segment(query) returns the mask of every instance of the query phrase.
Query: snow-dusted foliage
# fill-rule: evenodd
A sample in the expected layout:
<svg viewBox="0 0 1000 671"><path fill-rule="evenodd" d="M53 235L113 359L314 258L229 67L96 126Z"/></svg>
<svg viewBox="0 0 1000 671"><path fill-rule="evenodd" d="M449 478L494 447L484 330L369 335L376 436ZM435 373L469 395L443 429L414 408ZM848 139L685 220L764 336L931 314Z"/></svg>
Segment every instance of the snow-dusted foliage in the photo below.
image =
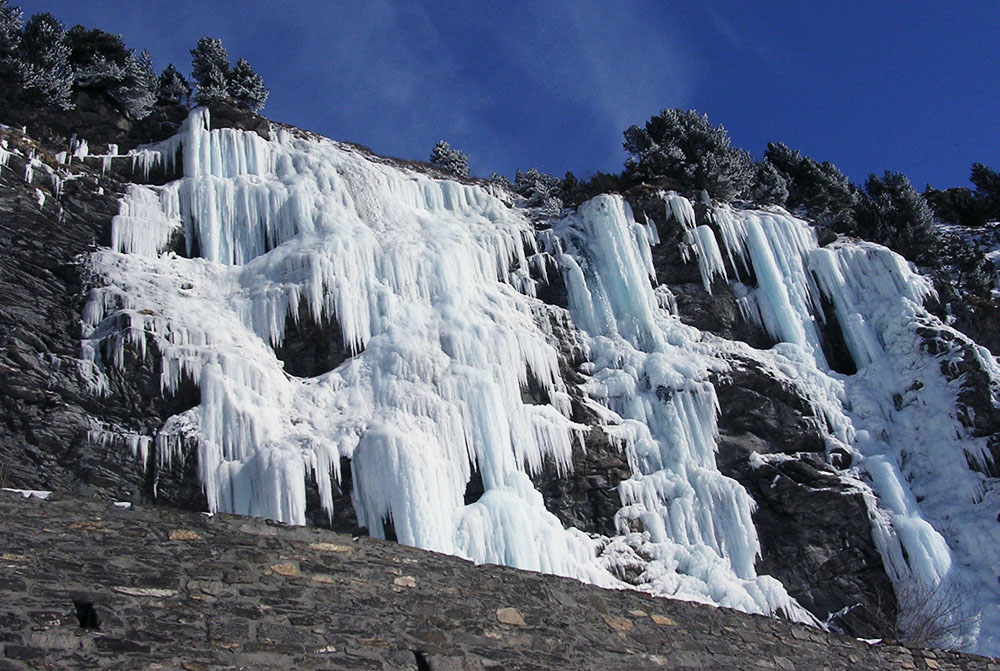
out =
<svg viewBox="0 0 1000 671"><path fill-rule="evenodd" d="M132 50L127 54L123 78L118 86L111 91L123 112L130 118L138 120L147 117L156 101L157 85L157 79L148 53L144 50L137 57Z"/></svg>
<svg viewBox="0 0 1000 671"><path fill-rule="evenodd" d="M192 87L184 76L172 64L168 64L159 77L157 85L157 99L161 104L187 105L192 92Z"/></svg>
<svg viewBox="0 0 1000 671"><path fill-rule="evenodd" d="M349 457L358 522L380 537L389 519L400 541L471 558L566 575L619 588L626 568L640 572L633 586L648 592L814 621L773 578L755 571L759 545L752 521L753 501L715 466L717 398L709 375L726 370L728 353L737 351L800 389L826 424L828 445L852 456L856 474L871 483L873 534L895 583L966 594L973 618L959 622L948 644L988 653L1000 652L1000 594L994 566L1000 535L995 519L1000 489L975 466L989 459L985 443L959 421L954 402L962 381L947 342L963 342L1000 390L1000 369L990 355L929 315L921 305L933 289L897 255L875 244L818 246L811 227L777 208L760 211L714 206L701 226L688 199L664 192L667 214L685 227L684 253L698 260L705 286L730 281L747 316L759 322L779 344L765 352L706 336L671 314L669 292L655 291L651 247L659 242L656 228L616 196L599 196L540 232L533 228L523 209L509 206L483 187L403 171L333 143L277 131L272 142L236 129L209 130L207 110L197 109L177 138L133 153L138 164L172 163L182 151L183 178L160 187L132 187L113 223L113 248L96 252L90 262L96 278L84 315L83 366L96 389L105 388L109 366L122 363L126 346L162 359L161 387L169 393L188 377L201 389L201 405L169 419L154 436L127 436L136 453L151 449L161 464L177 458L181 440L197 443L199 472L211 508L301 523L305 520L305 480L313 477L329 513L342 457ZM626 456L632 475L620 484L615 537L598 537L562 527L528 477L548 463L561 473L572 469L572 447L589 428L571 421L571 393L579 394ZM286 319L335 322L352 356L332 370L308 379L287 374L273 349L284 340ZM559 267L569 297L569 325L586 358L579 390L561 379L550 319L567 313L537 301L528 267ZM824 329L835 320L858 370L853 376L831 372L824 353ZM162 251L178 230L198 259ZM525 404L520 391L532 378L549 403ZM466 486L478 471L485 494L466 505ZM938 355L928 353L927 333L941 333ZM751 466L771 456L751 455Z"/></svg>
<svg viewBox="0 0 1000 671"><path fill-rule="evenodd" d="M757 164L756 175L751 193L751 197L754 203L783 206L787 201L789 194L786 180L769 161L765 160Z"/></svg>
<svg viewBox="0 0 1000 671"><path fill-rule="evenodd" d="M260 111L264 106L269 95L269 90L264 87L263 80L252 68L246 59L240 58L228 76L227 88L229 96L233 99L237 106L255 112Z"/></svg>
<svg viewBox="0 0 1000 671"><path fill-rule="evenodd" d="M773 166L785 180L788 193L786 206L793 211L801 211L814 221L843 232L854 232L854 209L857 199L854 187L836 166L828 162L820 163L781 143L768 143L764 157L766 162Z"/></svg>
<svg viewBox="0 0 1000 671"><path fill-rule="evenodd" d="M516 170L513 188L515 192L523 197L527 207L538 208L550 214L557 214L562 209L561 191L562 181L554 176L540 171L536 168L532 168L526 171Z"/></svg>
<svg viewBox="0 0 1000 671"><path fill-rule="evenodd" d="M221 40L217 38L204 37L199 39L195 48L191 50L192 60L192 75L197 88L195 99L200 105L220 100L225 100L228 96L228 90L227 86L230 69L229 56Z"/></svg>
<svg viewBox="0 0 1000 671"><path fill-rule="evenodd" d="M21 42L23 14L21 8L14 6L9 6L7 0L0 0L0 73L5 74L7 70L13 68L17 53Z"/></svg>
<svg viewBox="0 0 1000 671"><path fill-rule="evenodd" d="M126 62L128 51L121 35L108 33L98 29L89 30L80 25L76 25L67 32L66 41L70 49L69 60L74 72L75 86L79 89L87 89L102 93L108 92L120 85L125 76Z"/></svg>
<svg viewBox="0 0 1000 671"><path fill-rule="evenodd" d="M626 172L641 180L657 183L666 180L686 192L694 193L705 190L714 198L724 201L742 197L752 182L754 175L754 163L748 152L732 146L728 133L723 126L712 126L706 115L699 115L695 110L666 109L651 118L641 127L633 125L625 131L624 149L631 155L626 164Z"/></svg>
<svg viewBox="0 0 1000 671"><path fill-rule="evenodd" d="M865 192L856 209L857 232L865 238L879 242L918 262L927 262L936 252L934 246L938 239L932 212L925 198L914 190L906 176L901 173L886 171L883 176L870 175L865 184Z"/></svg>
<svg viewBox="0 0 1000 671"><path fill-rule="evenodd" d="M462 177L468 177L470 173L468 162L469 156L465 153L451 147L449 143L441 139L435 146L432 151L429 158L429 162L450 174Z"/></svg>
<svg viewBox="0 0 1000 671"><path fill-rule="evenodd" d="M70 109L72 105L71 96L74 79L73 71L68 60L70 50L65 40L66 31L63 25L49 13L33 15L25 25L18 51L17 67L21 85L25 91L38 97L41 102L63 109Z"/></svg>

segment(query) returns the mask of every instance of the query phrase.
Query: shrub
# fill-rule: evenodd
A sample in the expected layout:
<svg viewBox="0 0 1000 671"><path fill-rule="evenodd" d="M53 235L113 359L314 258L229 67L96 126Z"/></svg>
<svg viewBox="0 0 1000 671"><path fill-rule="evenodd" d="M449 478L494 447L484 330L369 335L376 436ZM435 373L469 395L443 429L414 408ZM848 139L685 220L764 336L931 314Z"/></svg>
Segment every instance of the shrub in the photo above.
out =
<svg viewBox="0 0 1000 671"><path fill-rule="evenodd" d="M711 126L706 115L700 115L693 110L666 109L646 122L643 128L634 125L625 131L624 149L631 155L626 162L626 173L634 179L652 182L666 181L683 191L694 192L705 190L714 198L725 201L744 196L753 179L753 161L747 151L732 147L728 133L723 126Z"/></svg>
<svg viewBox="0 0 1000 671"><path fill-rule="evenodd" d="M897 638L913 646L928 648L942 648L953 647L958 639L976 624L978 617L967 609L965 596L942 583L933 586L920 582L908 582L901 586L897 586L898 614L894 629Z"/></svg>
<svg viewBox="0 0 1000 671"><path fill-rule="evenodd" d="M451 148L448 142L441 140L435 145L430 156L430 163L438 167L447 173L461 177L468 177L470 172L468 163L469 155L456 149Z"/></svg>

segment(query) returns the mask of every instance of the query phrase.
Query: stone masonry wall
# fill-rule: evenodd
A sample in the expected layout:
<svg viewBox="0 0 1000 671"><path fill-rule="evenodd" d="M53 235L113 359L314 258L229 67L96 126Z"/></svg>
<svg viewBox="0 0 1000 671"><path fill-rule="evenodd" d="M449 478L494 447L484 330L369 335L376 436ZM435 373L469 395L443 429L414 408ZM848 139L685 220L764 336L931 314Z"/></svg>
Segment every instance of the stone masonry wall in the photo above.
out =
<svg viewBox="0 0 1000 671"><path fill-rule="evenodd" d="M476 566L463 560L382 541L228 515L208 515L155 506L116 507L102 501L54 494L47 501L4 490L0 495L0 642L0 669L184 669L192 671L231 669L405 669L410 671L596 669L1000 669L1000 661L952 653L921 651L894 644L875 645L778 620L624 591L604 590L567 579L495 566Z"/></svg>

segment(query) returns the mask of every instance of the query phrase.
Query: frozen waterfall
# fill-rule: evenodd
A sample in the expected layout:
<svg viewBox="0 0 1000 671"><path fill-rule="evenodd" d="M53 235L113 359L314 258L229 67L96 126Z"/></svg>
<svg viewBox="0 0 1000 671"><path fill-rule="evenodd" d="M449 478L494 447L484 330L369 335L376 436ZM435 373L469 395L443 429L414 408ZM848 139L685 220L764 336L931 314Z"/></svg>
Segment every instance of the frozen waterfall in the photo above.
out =
<svg viewBox="0 0 1000 671"><path fill-rule="evenodd" d="M151 449L164 465L177 458L182 438L196 442L199 473L211 509L305 523L306 479L315 478L323 507L330 515L342 457L349 459L358 522L381 538L390 520L400 542L474 559L570 576L619 588L618 565L643 556L638 588L656 593L815 622L775 580L754 570L759 551L749 494L715 467L717 399L708 375L727 366L712 344L661 306L649 247L658 242L655 225L640 224L621 197L601 195L539 233L524 214L479 185L427 177L324 139L275 128L272 141L235 129L210 130L208 111L198 108L175 138L112 160L132 160L139 171L177 167L184 175L164 186L130 186L113 223L112 248L97 251L89 262L96 278L84 314L83 369L96 390L107 392L109 368L122 364L126 348L162 359L161 389L170 393L188 378L201 388L201 404L167 420L155 435L127 437L135 451ZM914 324L931 319L920 305L932 287L887 249L867 244L819 248L810 226L780 210L754 211L717 206L700 226L687 199L663 193L667 210L686 229L685 253L697 259L705 289L721 278L735 288L742 310L780 344L760 355L799 380L828 425L830 442L850 451L879 498L872 526L892 578L971 593L978 621L963 629L957 642L978 652L1000 652L1000 594L991 562L1000 541L987 513L998 497L965 458L986 459L985 446L954 418L955 384L922 349ZM590 427L572 422L571 391L599 408L606 432L627 456L633 475L619 486L618 536L604 539L564 526L546 508L530 477L548 463L562 474L572 469L572 452ZM572 323L587 360L581 390L568 389L559 372L559 354L529 268L547 266L542 257L554 260L567 286ZM334 369L310 379L289 375L275 354L289 320L334 323L351 356ZM824 327L834 316L859 372L848 376L831 371L824 351ZM527 404L520 394L531 380L542 388L549 403ZM483 495L467 505L465 488L476 473L483 482ZM186 257L166 250L183 233ZM995 361L982 351L983 361L1000 381Z"/></svg>

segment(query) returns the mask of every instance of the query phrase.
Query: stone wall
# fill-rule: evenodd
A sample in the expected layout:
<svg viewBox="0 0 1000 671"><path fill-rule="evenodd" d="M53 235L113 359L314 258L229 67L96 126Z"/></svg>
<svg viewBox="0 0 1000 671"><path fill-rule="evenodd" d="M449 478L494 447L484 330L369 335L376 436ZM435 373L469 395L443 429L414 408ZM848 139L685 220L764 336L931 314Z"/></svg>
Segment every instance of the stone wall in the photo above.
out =
<svg viewBox="0 0 1000 671"><path fill-rule="evenodd" d="M0 670L26 669L406 669L412 671L551 669L1000 669L1000 661L952 653L923 651L893 644L871 644L778 620L624 591L604 590L567 579L494 566L476 566L460 559L370 539L228 515L208 515L154 506L117 507L98 500L58 495L43 500L3 490L0 501L4 530L0 540L0 585L5 599L0 612Z"/></svg>

